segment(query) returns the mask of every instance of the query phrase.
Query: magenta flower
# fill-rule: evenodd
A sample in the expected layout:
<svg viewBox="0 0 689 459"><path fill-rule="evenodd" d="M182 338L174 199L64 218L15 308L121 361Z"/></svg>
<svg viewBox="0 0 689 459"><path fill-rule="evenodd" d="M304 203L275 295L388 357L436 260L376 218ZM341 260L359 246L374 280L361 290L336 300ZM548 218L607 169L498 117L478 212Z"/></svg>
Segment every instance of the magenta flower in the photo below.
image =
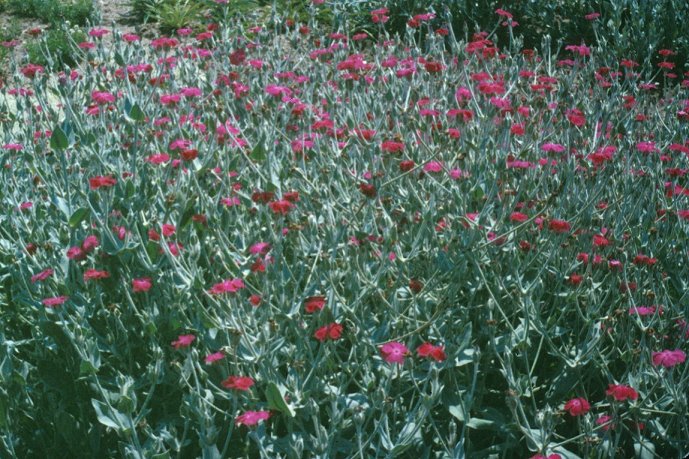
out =
<svg viewBox="0 0 689 459"><path fill-rule="evenodd" d="M54 274L54 270L50 268L48 268L36 274L31 277L31 282L34 283L45 280Z"/></svg>
<svg viewBox="0 0 689 459"><path fill-rule="evenodd" d="M151 278L140 278L132 280L132 289L135 293L142 292L147 292L152 286L152 282Z"/></svg>
<svg viewBox="0 0 689 459"><path fill-rule="evenodd" d="M224 353L221 351L219 351L214 353L210 354L205 357L204 362L207 364L211 364L224 358Z"/></svg>
<svg viewBox="0 0 689 459"><path fill-rule="evenodd" d="M179 349L185 347L189 347L196 338L194 334L189 334L187 335L180 335L177 340L172 342L171 344L175 349Z"/></svg>
<svg viewBox="0 0 689 459"><path fill-rule="evenodd" d="M403 364L404 362L405 356L409 354L409 350L403 343L395 342L388 342L380 347L380 352L384 360L389 363L396 363Z"/></svg>
<svg viewBox="0 0 689 459"><path fill-rule="evenodd" d="M46 298L42 300L42 304L47 307L52 308L56 307L63 304L69 298L66 296L60 296L56 297Z"/></svg>
<svg viewBox="0 0 689 459"><path fill-rule="evenodd" d="M230 376L221 382L222 386L228 389L232 389L242 391L246 391L250 389L255 383L253 378L245 376Z"/></svg>
<svg viewBox="0 0 689 459"><path fill-rule="evenodd" d="M564 405L564 409L568 411L571 416L580 416L588 413L591 408L589 403L586 399L582 398L575 398L570 400Z"/></svg>
<svg viewBox="0 0 689 459"><path fill-rule="evenodd" d="M269 419L270 415L270 411L248 411L238 416L235 420L235 423L237 426L242 425L250 426L255 425L259 422Z"/></svg>
<svg viewBox="0 0 689 459"><path fill-rule="evenodd" d="M686 358L686 354L682 350L677 349L673 350L665 350L658 352L653 352L652 357L652 361L654 366L659 366L661 365L667 368L677 365L677 364L685 362Z"/></svg>
<svg viewBox="0 0 689 459"><path fill-rule="evenodd" d="M245 288L245 285L242 279L236 278L232 279L225 280L219 283L214 285L208 292L215 295L226 293L235 293L239 290Z"/></svg>

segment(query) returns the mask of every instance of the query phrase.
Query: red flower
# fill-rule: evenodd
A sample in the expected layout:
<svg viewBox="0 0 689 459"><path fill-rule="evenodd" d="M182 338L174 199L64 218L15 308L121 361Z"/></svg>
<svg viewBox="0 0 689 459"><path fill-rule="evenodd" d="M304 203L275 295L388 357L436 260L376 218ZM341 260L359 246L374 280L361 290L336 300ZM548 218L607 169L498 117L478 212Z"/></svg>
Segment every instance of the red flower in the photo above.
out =
<svg viewBox="0 0 689 459"><path fill-rule="evenodd" d="M412 160L403 160L405 161L401 161L399 167L402 172L407 172L411 170L415 167L415 162Z"/></svg>
<svg viewBox="0 0 689 459"><path fill-rule="evenodd" d="M171 344L175 349L179 349L183 347L189 347L196 338L194 334L189 334L187 335L180 335L177 340L172 342Z"/></svg>
<svg viewBox="0 0 689 459"><path fill-rule="evenodd" d="M444 67L441 62L437 62L433 61L431 62L425 62L424 66L427 72L432 73L437 73L441 72L445 68Z"/></svg>
<svg viewBox="0 0 689 459"><path fill-rule="evenodd" d="M290 201L283 199L280 200L271 202L270 201L269 206L275 214L287 215L290 210L295 207Z"/></svg>
<svg viewBox="0 0 689 459"><path fill-rule="evenodd" d="M567 222L563 220L554 219L549 222L549 229L554 232L559 233L565 233L570 231L571 229L571 225Z"/></svg>
<svg viewBox="0 0 689 459"><path fill-rule="evenodd" d="M520 223L524 222L528 220L528 216L526 214L519 212L512 212L510 216L511 221L516 223Z"/></svg>
<svg viewBox="0 0 689 459"><path fill-rule="evenodd" d="M152 286L152 282L151 278L140 278L132 280L132 288L135 293L140 292L147 292Z"/></svg>
<svg viewBox="0 0 689 459"><path fill-rule="evenodd" d="M306 299L305 302L305 311L308 313L314 313L323 309L326 301L326 296L314 296Z"/></svg>
<svg viewBox="0 0 689 459"><path fill-rule="evenodd" d="M343 331L343 325L336 323L331 323L316 330L314 334L314 338L321 342L323 342L329 339L332 340L336 340L340 339Z"/></svg>
<svg viewBox="0 0 689 459"><path fill-rule="evenodd" d="M424 286L423 283L415 279L410 279L409 283L409 287L412 292L416 294L418 294L422 290Z"/></svg>
<svg viewBox="0 0 689 459"><path fill-rule="evenodd" d="M111 176L97 176L89 179L89 185L91 190L96 190L102 187L109 187L113 186L117 183L117 179Z"/></svg>
<svg viewBox="0 0 689 459"><path fill-rule="evenodd" d="M583 276L575 273L571 274L570 273L569 280L570 284L572 284L574 286L578 286L583 280Z"/></svg>
<svg viewBox="0 0 689 459"><path fill-rule="evenodd" d="M180 153L181 158L186 161L191 161L197 158L198 156L198 150L196 149L185 149L187 150L182 150Z"/></svg>
<svg viewBox="0 0 689 459"><path fill-rule="evenodd" d="M420 345L417 349L417 355L420 357L427 357L440 362L445 361L446 357L443 346L436 346L427 342Z"/></svg>
<svg viewBox="0 0 689 459"><path fill-rule="evenodd" d="M392 153L396 153L401 152L404 148L404 143L396 141L388 140L387 140L383 142L382 141L381 148L384 152Z"/></svg>
<svg viewBox="0 0 689 459"><path fill-rule="evenodd" d="M618 401L624 401L628 399L637 400L638 396L638 392L630 386L624 385L609 384L608 388L606 391L606 395L611 396Z"/></svg>
<svg viewBox="0 0 689 459"><path fill-rule="evenodd" d="M575 398L570 400L565 404L564 409L568 411L571 416L580 416L585 414L589 412L590 408L590 404L586 399L582 398Z"/></svg>
<svg viewBox="0 0 689 459"><path fill-rule="evenodd" d="M243 424L247 426L256 425L258 422L266 420L270 418L270 411L248 411L238 416L235 420L235 424L238 426Z"/></svg>
<svg viewBox="0 0 689 459"><path fill-rule="evenodd" d="M366 196L367 197L372 199L376 197L377 193L377 189L376 189L375 185L371 184L363 183L359 185L360 192Z"/></svg>
<svg viewBox="0 0 689 459"><path fill-rule="evenodd" d="M255 381L251 377L241 376L230 376L220 383L226 388L243 391L247 391L254 385Z"/></svg>

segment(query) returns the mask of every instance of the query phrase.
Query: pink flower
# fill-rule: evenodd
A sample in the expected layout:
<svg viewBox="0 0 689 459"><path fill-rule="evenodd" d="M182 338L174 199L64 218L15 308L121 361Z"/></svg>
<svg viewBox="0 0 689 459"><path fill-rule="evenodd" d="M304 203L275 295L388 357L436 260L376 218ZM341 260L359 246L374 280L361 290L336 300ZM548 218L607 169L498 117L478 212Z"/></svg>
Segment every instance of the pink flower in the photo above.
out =
<svg viewBox="0 0 689 459"><path fill-rule="evenodd" d="M159 165L168 162L170 159L170 155L166 153L157 153L159 154L155 154L148 156L145 160L145 161L150 163L151 164Z"/></svg>
<svg viewBox="0 0 689 459"><path fill-rule="evenodd" d="M617 401L624 401L628 399L637 400L638 396L638 392L631 387L626 385L622 385L610 384L606 391L606 395L611 396Z"/></svg>
<svg viewBox="0 0 689 459"><path fill-rule="evenodd" d="M256 425L258 422L266 420L270 418L270 411L248 411L238 416L235 420L235 424L238 426L242 424L248 426Z"/></svg>
<svg viewBox="0 0 689 459"><path fill-rule="evenodd" d="M685 362L686 358L686 354L682 350L677 349L673 350L664 350L660 352L653 352L652 357L652 361L654 366L659 366L661 365L667 368L677 365L677 364Z"/></svg>
<svg viewBox="0 0 689 459"><path fill-rule="evenodd" d="M98 238L94 235L90 235L86 237L82 243L81 249L86 253L89 253L94 250L94 249L100 245Z"/></svg>
<svg viewBox="0 0 689 459"><path fill-rule="evenodd" d="M282 86L276 85L272 85L272 84L266 86L265 90L269 95L277 97L278 96L282 96L289 97L292 93L292 92L289 88Z"/></svg>
<svg viewBox="0 0 689 459"><path fill-rule="evenodd" d="M442 172L443 168L443 166L441 162L433 161L431 161L426 164L425 164L423 168L424 172L431 173L435 173Z"/></svg>
<svg viewBox="0 0 689 459"><path fill-rule="evenodd" d="M46 280L46 279L54 274L54 270L49 268L48 268L36 274L31 277L31 281L32 283L36 283L37 281L41 281Z"/></svg>
<svg viewBox="0 0 689 459"><path fill-rule="evenodd" d="M89 36L94 37L100 38L109 33L109 30L102 28L93 28L95 29L91 29L88 33Z"/></svg>
<svg viewBox="0 0 689 459"><path fill-rule="evenodd" d="M176 227L174 225L170 224L163 224L162 227L162 232L163 236L168 237L172 236L176 231Z"/></svg>
<svg viewBox="0 0 689 459"><path fill-rule="evenodd" d="M194 334L189 334L187 335L180 335L177 340L172 342L171 344L175 349L179 349L185 347L189 347L196 338Z"/></svg>
<svg viewBox="0 0 689 459"><path fill-rule="evenodd" d="M571 416L580 416L585 414L589 412L590 408L590 404L586 399L582 398L575 398L570 400L564 405L564 409L568 411Z"/></svg>
<svg viewBox="0 0 689 459"><path fill-rule="evenodd" d="M205 364L211 364L224 358L224 353L221 351L217 351L219 352L212 353L206 356L204 360Z"/></svg>
<svg viewBox="0 0 689 459"><path fill-rule="evenodd" d="M403 343L395 342L388 342L380 347L380 352L384 360L389 363L396 363L403 364L404 362L405 356L409 354L409 350Z"/></svg>
<svg viewBox="0 0 689 459"><path fill-rule="evenodd" d="M607 431L616 427L613 423L608 424L612 419L613 418L609 415L602 415L596 419L595 424L599 426L604 426L600 428L604 431Z"/></svg>
<svg viewBox="0 0 689 459"><path fill-rule="evenodd" d="M152 282L151 278L140 278L132 280L132 288L135 293L142 292L147 292L152 286Z"/></svg>
<svg viewBox="0 0 689 459"><path fill-rule="evenodd" d="M68 297L66 296L57 296L59 297L54 297L46 298L42 300L42 304L47 307L52 308L61 305L65 302L67 301Z"/></svg>
<svg viewBox="0 0 689 459"><path fill-rule="evenodd" d="M401 152L404 148L404 143L396 141L389 140L385 140L387 141L382 142L381 147L382 150L389 153L397 153Z"/></svg>
<svg viewBox="0 0 689 459"><path fill-rule="evenodd" d="M269 243L265 242L259 242L252 245L249 250L250 253L256 255L264 255L270 250L271 246Z"/></svg>
<svg viewBox="0 0 689 459"><path fill-rule="evenodd" d="M444 351L444 347L439 345L433 345L427 342L420 345L417 349L417 355L420 357L427 357L432 359L438 362L442 362L446 359L446 355Z"/></svg>
<svg viewBox="0 0 689 459"><path fill-rule="evenodd" d="M547 143L541 146L541 150L547 152L554 152L561 153L565 151L565 147L564 146L560 144L551 143Z"/></svg>
<svg viewBox="0 0 689 459"><path fill-rule="evenodd" d="M114 102L115 100L115 96L109 92L103 91L94 91L90 94L92 98L97 104L102 105Z"/></svg>
<svg viewBox="0 0 689 459"><path fill-rule="evenodd" d="M232 389L236 390L245 391L249 390L254 384L255 382L252 377L240 376L230 376L221 382L222 386L228 389Z"/></svg>
<svg viewBox="0 0 689 459"><path fill-rule="evenodd" d="M86 253L81 248L77 246L73 246L68 249L66 254L68 259L81 260L82 260L86 257Z"/></svg>
<svg viewBox="0 0 689 459"><path fill-rule="evenodd" d="M211 287L209 293L216 295L226 293L235 293L239 290L245 288L245 285L242 279L238 278L225 280Z"/></svg>
<svg viewBox="0 0 689 459"><path fill-rule="evenodd" d="M86 282L90 280L94 280L104 279L110 277L110 274L106 271L102 271L94 269L88 269L83 273L83 278L84 282Z"/></svg>

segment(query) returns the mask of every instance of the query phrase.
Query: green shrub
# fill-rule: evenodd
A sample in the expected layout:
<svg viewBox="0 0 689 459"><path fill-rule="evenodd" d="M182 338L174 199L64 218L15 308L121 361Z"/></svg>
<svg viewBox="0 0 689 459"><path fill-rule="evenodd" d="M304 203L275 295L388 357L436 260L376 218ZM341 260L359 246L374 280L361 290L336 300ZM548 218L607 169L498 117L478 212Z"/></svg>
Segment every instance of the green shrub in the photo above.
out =
<svg viewBox="0 0 689 459"><path fill-rule="evenodd" d="M166 2L160 7L156 13L156 19L159 24L159 28L162 33L168 34L172 34L178 29L188 27L199 22L204 7L201 3L191 0L172 0Z"/></svg>
<svg viewBox="0 0 689 459"><path fill-rule="evenodd" d="M21 17L38 19L49 24L59 24L67 22L73 25L85 26L92 20L94 12L93 4L91 0L72 0L68 1L50 0L7 0L7 4L9 11L18 16Z"/></svg>
<svg viewBox="0 0 689 459"><path fill-rule="evenodd" d="M86 40L86 34L78 30L67 31L69 30L55 28L47 30L45 34L41 40L33 41L27 44L27 51L30 63L41 65L49 69L60 69L66 66L73 67L79 62L79 51L75 48L74 44Z"/></svg>

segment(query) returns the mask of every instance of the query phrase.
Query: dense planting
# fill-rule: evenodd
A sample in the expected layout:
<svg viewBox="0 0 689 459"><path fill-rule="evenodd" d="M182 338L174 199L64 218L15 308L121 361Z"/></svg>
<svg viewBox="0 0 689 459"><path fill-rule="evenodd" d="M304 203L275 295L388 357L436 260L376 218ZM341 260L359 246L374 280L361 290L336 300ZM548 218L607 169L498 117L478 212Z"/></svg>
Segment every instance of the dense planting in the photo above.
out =
<svg viewBox="0 0 689 459"><path fill-rule="evenodd" d="M259 26L239 34L236 28L211 25L200 34L186 28L143 45L138 36L100 28L88 31L87 65L55 75L35 64L19 67L0 92L0 308L0 445L3 457L396 457L677 457L689 452L687 283L689 79L683 82L672 49L653 49L662 64L655 68L583 43L567 43L558 56L517 48L517 40L499 49L486 32L461 40L432 13L412 17L405 38L384 36L388 13L383 7L368 14L383 38L325 32L315 23L290 27L285 35ZM511 13L498 9L495 17L511 31ZM650 79L679 82L659 86Z"/></svg>

